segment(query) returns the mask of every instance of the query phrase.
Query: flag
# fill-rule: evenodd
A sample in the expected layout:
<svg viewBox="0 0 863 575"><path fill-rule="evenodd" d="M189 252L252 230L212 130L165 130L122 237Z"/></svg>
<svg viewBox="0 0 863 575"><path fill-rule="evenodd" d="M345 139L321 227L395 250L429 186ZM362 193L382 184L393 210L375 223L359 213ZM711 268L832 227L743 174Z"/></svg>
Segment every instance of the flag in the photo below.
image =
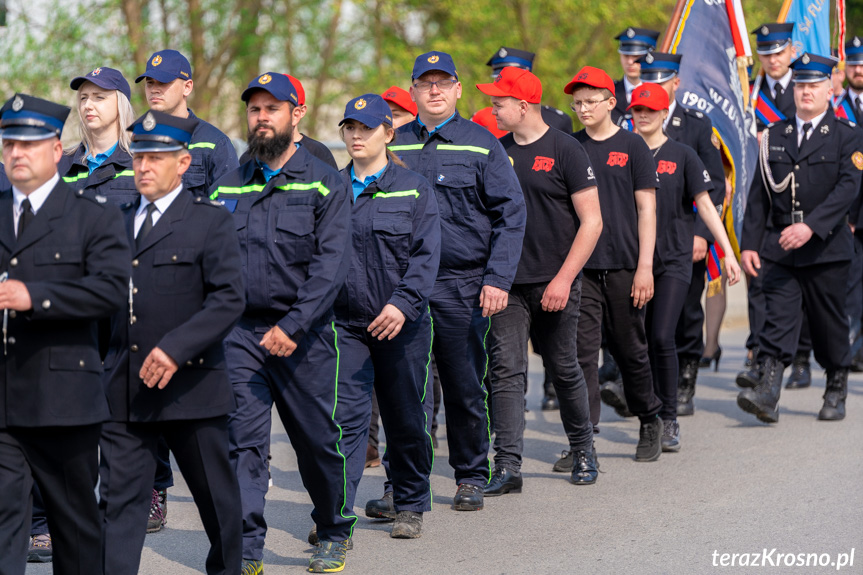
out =
<svg viewBox="0 0 863 575"><path fill-rule="evenodd" d="M696 0L686 0L671 43L670 52L682 54L680 77L679 101L685 106L702 112L710 118L721 145L721 150L731 167L732 199L725 213L726 226L734 251L739 252L738 239L742 231L743 215L750 185L755 173L758 149L754 116L748 108L748 84L745 80L745 59L749 52L749 42L744 40L746 28L740 0L727 0L723 2L707 2Z"/></svg>
<svg viewBox="0 0 863 575"><path fill-rule="evenodd" d="M795 24L792 36L792 41L799 56L805 52L828 57L831 55L830 18L830 2L825 0L792 0L784 21Z"/></svg>

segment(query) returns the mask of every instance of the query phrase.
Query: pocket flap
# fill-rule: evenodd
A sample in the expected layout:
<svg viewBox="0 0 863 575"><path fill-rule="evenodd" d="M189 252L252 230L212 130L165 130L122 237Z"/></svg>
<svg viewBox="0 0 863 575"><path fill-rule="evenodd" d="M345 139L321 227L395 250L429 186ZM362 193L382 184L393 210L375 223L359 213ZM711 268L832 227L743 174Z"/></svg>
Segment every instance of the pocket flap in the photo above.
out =
<svg viewBox="0 0 863 575"><path fill-rule="evenodd" d="M279 230L287 232L297 236L302 236L310 234L314 231L314 218L312 212L298 211L280 211L277 217L276 227Z"/></svg>
<svg viewBox="0 0 863 575"><path fill-rule="evenodd" d="M393 219L375 218L373 221L373 230L375 231L387 233L395 235L409 234L411 231L411 222L406 219Z"/></svg>
<svg viewBox="0 0 863 575"><path fill-rule="evenodd" d="M162 249L157 249L154 254L154 265L190 264L194 262L196 258L196 253L194 248L164 248Z"/></svg>
<svg viewBox="0 0 863 575"><path fill-rule="evenodd" d="M82 259L81 249L80 245L65 245L63 246L39 246L34 248L34 261L36 265L65 264L77 264L81 263Z"/></svg>
<svg viewBox="0 0 863 575"><path fill-rule="evenodd" d="M102 373L102 364L97 350L86 347L51 347L49 353L49 368L53 370L83 371L97 373Z"/></svg>

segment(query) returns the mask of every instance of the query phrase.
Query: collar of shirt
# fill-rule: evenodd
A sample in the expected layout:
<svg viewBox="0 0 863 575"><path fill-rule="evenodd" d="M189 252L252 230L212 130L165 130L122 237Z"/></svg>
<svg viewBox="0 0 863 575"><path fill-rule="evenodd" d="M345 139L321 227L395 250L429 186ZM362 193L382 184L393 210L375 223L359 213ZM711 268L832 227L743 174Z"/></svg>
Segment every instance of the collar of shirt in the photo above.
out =
<svg viewBox="0 0 863 575"><path fill-rule="evenodd" d="M257 159L256 158L256 163L261 169L264 176L266 182L269 182L271 178L280 172L284 166L281 168L275 170L271 168L265 163ZM300 148L300 144L294 143L295 148L298 149Z"/></svg>
<svg viewBox="0 0 863 575"><path fill-rule="evenodd" d="M641 84L636 85L631 83L625 75L623 81L626 94L627 102L631 104L631 94L635 87Z"/></svg>
<svg viewBox="0 0 863 575"><path fill-rule="evenodd" d="M803 126L806 122L801 119L800 117L795 115L797 131L798 133L798 146L801 143L803 135ZM812 125L810 134L813 133L818 126L821 121L823 120L827 113L826 109L825 111L810 121Z"/></svg>
<svg viewBox="0 0 863 575"><path fill-rule="evenodd" d="M863 92L858 92L849 86L845 92L849 100L852 105L856 105L859 97L861 104L863 106Z"/></svg>
<svg viewBox="0 0 863 575"><path fill-rule="evenodd" d="M90 153L86 154L85 161L90 173L102 165L117 149L119 142L118 140L108 151L97 154L94 156Z"/></svg>
<svg viewBox="0 0 863 575"><path fill-rule="evenodd" d="M375 181L384 173L387 168L388 164L379 171L361 180L356 176L353 165L351 165L350 173L353 195L355 202L358 197L371 183Z"/></svg>
<svg viewBox="0 0 863 575"><path fill-rule="evenodd" d="M29 199L31 206L31 210L35 215L42 206L59 180L59 174L55 173L49 180L28 195L25 194L13 186L13 205L15 214L20 214L21 204L25 199Z"/></svg>
<svg viewBox="0 0 863 575"><path fill-rule="evenodd" d="M776 89L775 88L777 82L783 87L783 90L787 90L789 86L792 76L792 71L793 70L789 69L784 76L777 80L769 76L766 76L768 86L771 95L775 96Z"/></svg>
<svg viewBox="0 0 863 575"><path fill-rule="evenodd" d="M156 211L153 216L153 223L155 224L161 216L170 206L179 194L183 188L182 183L169 193L153 202L156 207ZM151 203L147 198L142 195L141 198L141 203L136 213L136 218L144 214L147 206Z"/></svg>
<svg viewBox="0 0 863 575"><path fill-rule="evenodd" d="M456 113L455 111L451 116L441 123L436 126L432 129L428 130L428 127L420 120L419 116L417 116L417 121L421 127L425 127L428 131L429 135L430 136L438 131L455 117Z"/></svg>
<svg viewBox="0 0 863 575"><path fill-rule="evenodd" d="M668 114L665 119L663 123L663 130L665 130L673 114L676 109L676 100L672 100L669 106L668 110Z"/></svg>

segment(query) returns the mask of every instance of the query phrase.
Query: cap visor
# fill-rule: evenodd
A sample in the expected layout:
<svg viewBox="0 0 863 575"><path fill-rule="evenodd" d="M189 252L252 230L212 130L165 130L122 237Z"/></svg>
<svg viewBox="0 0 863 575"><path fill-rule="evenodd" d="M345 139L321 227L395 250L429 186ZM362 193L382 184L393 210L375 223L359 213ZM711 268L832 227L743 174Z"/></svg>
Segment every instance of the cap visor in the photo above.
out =
<svg viewBox="0 0 863 575"><path fill-rule="evenodd" d="M505 91L499 88L496 83L490 83L486 84L476 84L476 88L481 92L489 96L500 97L511 97L521 99L516 96Z"/></svg>
<svg viewBox="0 0 863 575"><path fill-rule="evenodd" d="M642 82L656 83L660 84L674 78L677 74L677 72L668 70L652 70L646 71L642 70L640 77Z"/></svg>
<svg viewBox="0 0 863 575"><path fill-rule="evenodd" d="M757 54L762 55L769 55L774 54L780 52L792 42L789 40L781 42L765 44L757 46Z"/></svg>
<svg viewBox="0 0 863 575"><path fill-rule="evenodd" d="M810 83L815 83L828 80L830 79L830 76L819 73L817 74L806 73L804 74L799 73L795 73L792 77L792 82L797 83L805 84Z"/></svg>
<svg viewBox="0 0 863 575"><path fill-rule="evenodd" d="M61 135L54 131L32 126L12 126L0 130L0 138L8 140L25 141L39 141L48 139L54 137L58 137Z"/></svg>
<svg viewBox="0 0 863 575"><path fill-rule="evenodd" d="M178 143L169 144L169 143L145 140L131 142L129 147L131 153L158 152L172 152L184 149L184 146Z"/></svg>
<svg viewBox="0 0 863 575"><path fill-rule="evenodd" d="M645 45L631 45L633 44L625 45L621 44L618 49L618 53L624 55L646 55L649 51L649 47Z"/></svg>
<svg viewBox="0 0 863 575"><path fill-rule="evenodd" d="M169 83L179 78L179 76L166 71L162 71L154 69L149 69L143 74L136 78L135 83L139 83L146 78L151 78L161 83Z"/></svg>
<svg viewBox="0 0 863 575"><path fill-rule="evenodd" d="M652 103L644 102L635 102L628 105L626 109L628 111L636 107L645 107L654 111L658 111L668 109L668 106L664 107L661 107L656 104Z"/></svg>
<svg viewBox="0 0 863 575"><path fill-rule="evenodd" d="M353 113L345 116L339 123L339 127L349 120L355 120L372 129L376 128L386 122L377 117L368 114L358 113Z"/></svg>

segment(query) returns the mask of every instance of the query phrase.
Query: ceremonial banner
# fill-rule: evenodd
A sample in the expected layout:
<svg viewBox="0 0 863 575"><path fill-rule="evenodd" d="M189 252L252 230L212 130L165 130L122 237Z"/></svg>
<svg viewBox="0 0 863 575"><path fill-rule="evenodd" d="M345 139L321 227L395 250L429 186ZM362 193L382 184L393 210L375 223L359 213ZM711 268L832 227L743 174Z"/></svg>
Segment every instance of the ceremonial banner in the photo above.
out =
<svg viewBox="0 0 863 575"><path fill-rule="evenodd" d="M789 23L793 22L795 26L792 35L792 41L797 51L798 56L805 52L825 56L831 56L830 17L830 0L792 0L784 21Z"/></svg>

